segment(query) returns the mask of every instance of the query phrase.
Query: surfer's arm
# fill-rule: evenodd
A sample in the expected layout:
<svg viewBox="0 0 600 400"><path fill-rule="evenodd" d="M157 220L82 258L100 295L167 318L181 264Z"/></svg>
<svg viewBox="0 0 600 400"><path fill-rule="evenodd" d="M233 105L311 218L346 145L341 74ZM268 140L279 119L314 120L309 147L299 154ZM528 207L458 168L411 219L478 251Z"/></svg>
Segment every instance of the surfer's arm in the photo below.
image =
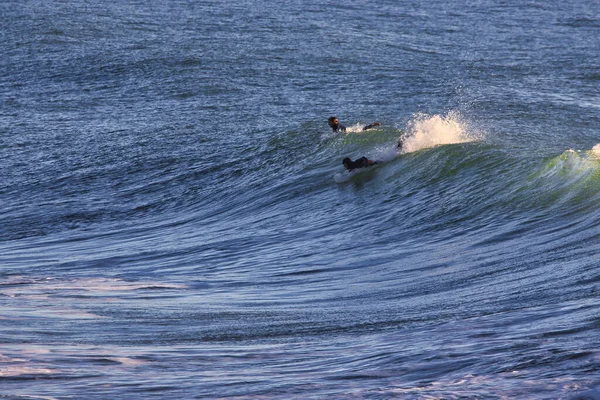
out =
<svg viewBox="0 0 600 400"><path fill-rule="evenodd" d="M329 126L333 129L331 130L336 133L341 132L346 132L346 128L344 125L340 124L334 124L336 125L331 125Z"/></svg>
<svg viewBox="0 0 600 400"><path fill-rule="evenodd" d="M376 126L380 126L381 124L381 123L377 121L378 122L375 122L364 127L363 126L363 131L370 129Z"/></svg>

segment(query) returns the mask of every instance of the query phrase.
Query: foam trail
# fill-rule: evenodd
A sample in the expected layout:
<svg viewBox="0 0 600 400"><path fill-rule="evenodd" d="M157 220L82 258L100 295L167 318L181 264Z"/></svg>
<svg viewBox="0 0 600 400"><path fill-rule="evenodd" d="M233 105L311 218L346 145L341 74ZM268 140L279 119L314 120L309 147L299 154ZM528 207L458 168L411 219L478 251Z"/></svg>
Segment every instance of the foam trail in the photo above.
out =
<svg viewBox="0 0 600 400"><path fill-rule="evenodd" d="M351 126L346 126L346 133L361 133L363 132L363 128L368 124L364 124L358 123Z"/></svg>
<svg viewBox="0 0 600 400"><path fill-rule="evenodd" d="M479 139L468 132L467 126L458 113L450 112L446 116L436 115L431 116L423 113L418 113L411 119L407 125L407 135L403 145L402 152L407 153L417 151L423 149L441 145L471 142Z"/></svg>
<svg viewBox="0 0 600 400"><path fill-rule="evenodd" d="M339 131L335 131L329 130L327 133L323 134L321 139L324 141L327 141L335 138L341 135L341 136L346 135L353 133L364 133L363 128L365 125L358 123L351 126L346 126L346 130L345 132Z"/></svg>

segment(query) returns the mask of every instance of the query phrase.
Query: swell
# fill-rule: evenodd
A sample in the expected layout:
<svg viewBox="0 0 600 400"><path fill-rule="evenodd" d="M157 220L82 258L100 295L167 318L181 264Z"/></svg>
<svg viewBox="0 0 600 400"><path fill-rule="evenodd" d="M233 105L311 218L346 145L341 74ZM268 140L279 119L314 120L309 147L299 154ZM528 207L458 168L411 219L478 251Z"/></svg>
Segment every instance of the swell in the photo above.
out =
<svg viewBox="0 0 600 400"><path fill-rule="evenodd" d="M354 191L369 190L373 193L368 203L369 208L384 210L386 220L401 220L405 229L413 233L432 232L441 227L464 225L465 231L477 231L476 225L496 225L505 220L534 211L527 219L543 218L550 214L594 213L598 196L598 164L591 150L586 153L568 152L545 160L511 155L506 149L488 144L483 140L464 140L466 128L455 121L438 117L426 120L420 115L405 130L385 129L339 137L331 137L310 124L296 131L264 132L267 139L257 142L244 140L225 142L202 140L202 136L184 136L173 134L165 139L157 136L133 148L133 157L119 157L125 154L124 146L136 140L135 134L118 145L97 141L79 151L69 150L65 157L58 156L55 149L46 150L46 156L36 156L49 167L34 168L27 172L15 161L13 179L3 192L9 198L2 218L8 228L1 233L4 240L46 235L67 230L115 229L131 226L162 226L168 222L197 223L219 217L220 221L287 211L302 216L317 208L328 208L339 201L338 191L347 189L334 184L331 175L344 171L339 161L346 155L357 157L361 155L384 159L384 164L371 173L359 176L348 182ZM409 134L406 154L394 153L397 137ZM108 139L115 139L122 131L108 134ZM410 201L410 207L401 207L404 200ZM448 135L459 138L447 140Z"/></svg>
<svg viewBox="0 0 600 400"><path fill-rule="evenodd" d="M107 140L68 152L67 157L37 170L8 189L19 198L2 217L12 238L44 236L42 240L21 243L2 255L8 265L33 267L37 276L91 275L109 273L131 277L161 276L157 283L107 283L135 293L120 297L140 304L120 307L94 305L100 296L85 282L87 293L77 293L78 281L67 281L63 291L29 283L14 295L51 293L54 297L91 299L78 316L84 321L70 338L87 344L86 334L100 330L108 318L113 328L102 336L104 344L129 346L220 345L246 346L250 343L340 340L369 336L382 338L381 351L397 354L401 335L437 335L436 341L467 326L485 347L464 353L438 352L411 354L417 368L398 372L417 381L432 362L443 371L471 371L473 354L498 353L508 326L532 330L520 313L530 314L558 302L586 301L598 284L592 268L597 246L599 164L595 150L570 151L546 157L517 153L472 134L454 118L422 118L403 129L387 128L332 137L313 122L294 130L265 130L248 139L242 131L220 139L164 131L140 145L133 145L139 137L122 137L123 131L109 133ZM529 362L535 351L525 347L500 350L513 358L497 357L482 370L491 377L515 367L543 369L554 361L569 365L570 358L591 358L585 350ZM364 155L384 161L375 168L339 184L332 176L343 171L340 159ZM588 334L593 329L585 314L573 329L542 332L548 338ZM341 379L356 382L359 376L332 358L329 362L342 372L330 375L337 387ZM394 145L401 134L410 137L412 147L399 154ZM124 339L120 332L134 322L144 326L140 333ZM47 323L32 311L29 329ZM164 301L161 307L146 312L145 300ZM43 310L50 317L74 310L56 308ZM199 307L175 312L182 299ZM480 329L498 318L507 324ZM548 311L548 318L560 320L564 313ZM306 367L313 373L323 367L317 362ZM375 369L395 366L384 359ZM176 280L185 281L187 286L169 286ZM525 334L516 338L525 344L530 338Z"/></svg>

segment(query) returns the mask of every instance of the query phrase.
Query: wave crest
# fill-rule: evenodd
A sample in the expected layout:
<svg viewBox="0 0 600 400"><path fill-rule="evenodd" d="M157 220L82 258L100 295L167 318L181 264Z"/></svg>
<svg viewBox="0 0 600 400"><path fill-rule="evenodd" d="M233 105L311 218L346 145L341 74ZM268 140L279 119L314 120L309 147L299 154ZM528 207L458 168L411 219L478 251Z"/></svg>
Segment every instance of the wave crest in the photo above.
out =
<svg viewBox="0 0 600 400"><path fill-rule="evenodd" d="M430 115L423 113L416 113L407 125L407 134L403 146L403 152L407 153L441 145L471 142L480 140L479 136L469 132L469 126L457 112L451 112L446 115Z"/></svg>
<svg viewBox="0 0 600 400"><path fill-rule="evenodd" d="M591 156L595 158L600 159L600 143L592 147L591 151L590 152Z"/></svg>

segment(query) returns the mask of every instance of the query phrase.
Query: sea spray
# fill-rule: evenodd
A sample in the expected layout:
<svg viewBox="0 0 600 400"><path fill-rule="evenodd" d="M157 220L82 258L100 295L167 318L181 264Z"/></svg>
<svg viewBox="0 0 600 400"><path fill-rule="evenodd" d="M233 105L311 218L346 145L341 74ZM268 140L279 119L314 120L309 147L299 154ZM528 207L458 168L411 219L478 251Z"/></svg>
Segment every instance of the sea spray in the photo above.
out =
<svg viewBox="0 0 600 400"><path fill-rule="evenodd" d="M402 150L403 153L412 152L427 148L448 144L462 143L475 141L480 139L478 136L470 132L466 123L457 112L450 112L446 115L430 115L423 113L416 113L407 125L407 133L403 143Z"/></svg>
<svg viewBox="0 0 600 400"><path fill-rule="evenodd" d="M592 147L590 154L593 158L600 159L600 143Z"/></svg>

